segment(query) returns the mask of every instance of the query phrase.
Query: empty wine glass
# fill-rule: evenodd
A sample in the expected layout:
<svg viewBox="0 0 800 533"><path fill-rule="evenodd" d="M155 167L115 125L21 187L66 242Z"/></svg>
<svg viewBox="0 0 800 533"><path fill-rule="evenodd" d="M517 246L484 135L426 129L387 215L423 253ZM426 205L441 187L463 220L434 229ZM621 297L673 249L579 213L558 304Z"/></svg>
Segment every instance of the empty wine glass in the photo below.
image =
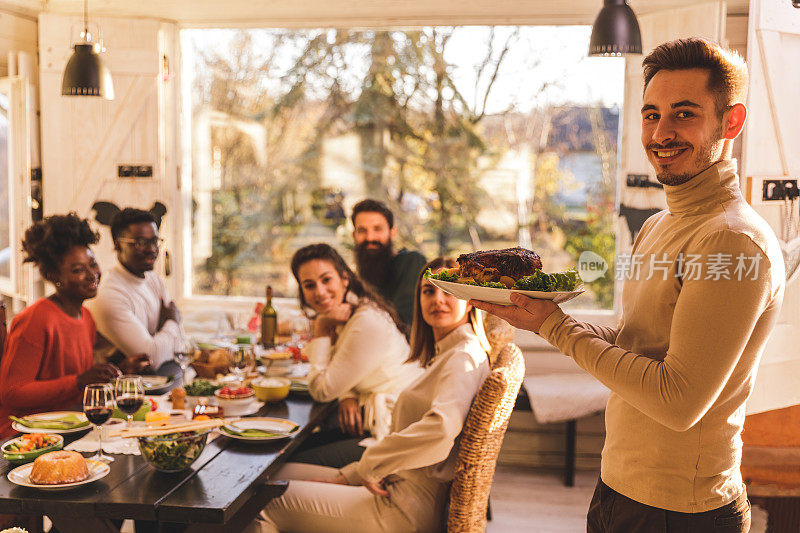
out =
<svg viewBox="0 0 800 533"><path fill-rule="evenodd" d="M179 365L181 369L182 386L186 386L186 370L195 357L195 354L198 348L197 343L184 334L180 343L176 346L173 358Z"/></svg>
<svg viewBox="0 0 800 533"><path fill-rule="evenodd" d="M144 388L141 376L129 375L123 375L116 379L114 391L116 405L127 416L128 427L131 427L133 416L141 407L144 401Z"/></svg>
<svg viewBox="0 0 800 533"><path fill-rule="evenodd" d="M83 409L90 423L94 425L98 438L99 446L97 451L90 459L108 463L114 461L113 457L103 454L102 445L102 430L101 426L108 421L112 413L114 402L113 391L109 384L101 383L87 385L84 390L83 403Z"/></svg>
<svg viewBox="0 0 800 533"><path fill-rule="evenodd" d="M231 368L239 381L243 381L245 376L255 367L255 360L253 351L251 345L238 344L230 355Z"/></svg>
<svg viewBox="0 0 800 533"><path fill-rule="evenodd" d="M311 333L310 322L306 317L301 315L293 319L290 324L291 330L291 343L301 349L305 343L311 339Z"/></svg>

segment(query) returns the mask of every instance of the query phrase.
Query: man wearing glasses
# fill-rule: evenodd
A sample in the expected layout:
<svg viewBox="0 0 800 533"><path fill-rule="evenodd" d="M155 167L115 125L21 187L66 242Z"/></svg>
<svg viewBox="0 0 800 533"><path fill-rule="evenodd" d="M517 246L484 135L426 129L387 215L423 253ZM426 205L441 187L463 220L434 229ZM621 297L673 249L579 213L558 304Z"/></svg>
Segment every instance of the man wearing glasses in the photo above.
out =
<svg viewBox="0 0 800 533"><path fill-rule="evenodd" d="M111 223L111 232L117 257L119 263L104 273L96 298L88 306L96 322L98 332L118 350L117 358L146 354L153 369L160 375L180 377L180 368L172 358L181 341L180 314L176 305L169 295L164 280L153 270L162 240L159 236L156 220L151 213L140 209L126 208L116 214Z"/></svg>

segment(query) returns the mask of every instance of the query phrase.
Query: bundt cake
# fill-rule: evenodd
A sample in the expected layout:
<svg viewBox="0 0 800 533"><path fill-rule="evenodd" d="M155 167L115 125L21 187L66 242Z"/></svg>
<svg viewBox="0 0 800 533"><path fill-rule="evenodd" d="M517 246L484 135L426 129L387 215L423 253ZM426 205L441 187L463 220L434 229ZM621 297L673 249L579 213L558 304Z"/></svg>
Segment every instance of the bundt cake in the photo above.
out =
<svg viewBox="0 0 800 533"><path fill-rule="evenodd" d="M85 460L81 454L73 451L66 451L62 450L43 454L35 459L30 474L30 482L37 484L55 485L60 484L74 483L85 480L89 477L89 471Z"/></svg>

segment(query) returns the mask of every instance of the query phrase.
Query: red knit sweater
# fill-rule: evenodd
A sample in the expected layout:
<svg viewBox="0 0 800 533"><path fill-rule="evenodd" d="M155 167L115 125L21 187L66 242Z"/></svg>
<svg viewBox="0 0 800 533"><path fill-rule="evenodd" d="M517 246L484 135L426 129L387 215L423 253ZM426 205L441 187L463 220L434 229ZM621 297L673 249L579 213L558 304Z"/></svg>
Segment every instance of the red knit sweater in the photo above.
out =
<svg viewBox="0 0 800 533"><path fill-rule="evenodd" d="M77 375L86 371L93 365L93 348L96 332L95 323L88 310L83 308L80 320L70 317L48 298L41 298L18 314L12 321L0 363L0 437L6 437L14 433L8 415L21 416L32 413L68 409L80 401L82 392L77 388Z"/></svg>

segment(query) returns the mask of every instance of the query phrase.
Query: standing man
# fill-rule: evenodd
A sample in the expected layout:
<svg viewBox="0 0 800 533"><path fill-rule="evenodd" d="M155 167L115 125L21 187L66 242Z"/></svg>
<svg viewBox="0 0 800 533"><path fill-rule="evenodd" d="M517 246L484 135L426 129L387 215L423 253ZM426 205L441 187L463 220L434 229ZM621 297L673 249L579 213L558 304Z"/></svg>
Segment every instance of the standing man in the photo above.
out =
<svg viewBox="0 0 800 533"><path fill-rule="evenodd" d="M367 199L358 203L353 207L351 218L353 224L357 269L359 276L378 289L381 295L392 304L405 324L411 326L413 315L414 290L419 273L426 263L425 257L418 252L405 249L394 251L393 242L397 235L393 214L384 203L376 200Z"/></svg>
<svg viewBox="0 0 800 533"><path fill-rule="evenodd" d="M135 354L147 354L151 365L159 375L180 376L180 367L172 358L181 341L180 312L168 294L165 283L154 270L161 242L154 217L147 211L127 207L114 216L111 225L111 234L119 263L113 267L104 275L98 291L98 295L90 304L90 310L97 325L98 332L128 358Z"/></svg>
<svg viewBox="0 0 800 533"><path fill-rule="evenodd" d="M731 152L733 141L743 129L748 78L745 61L736 53L700 39L683 39L659 45L644 60L644 104L642 108L642 144L659 180L664 186L668 208L648 218L635 241L623 291L621 326L615 329L578 322L551 302L512 295L514 305L505 308L475 301L475 305L542 336L612 390L606 409L606 434L600 477L587 515L589 532L750 531L750 510L740 471L745 402L752 390L759 359L778 315L784 294L785 274L780 248L771 227L744 201Z"/></svg>

